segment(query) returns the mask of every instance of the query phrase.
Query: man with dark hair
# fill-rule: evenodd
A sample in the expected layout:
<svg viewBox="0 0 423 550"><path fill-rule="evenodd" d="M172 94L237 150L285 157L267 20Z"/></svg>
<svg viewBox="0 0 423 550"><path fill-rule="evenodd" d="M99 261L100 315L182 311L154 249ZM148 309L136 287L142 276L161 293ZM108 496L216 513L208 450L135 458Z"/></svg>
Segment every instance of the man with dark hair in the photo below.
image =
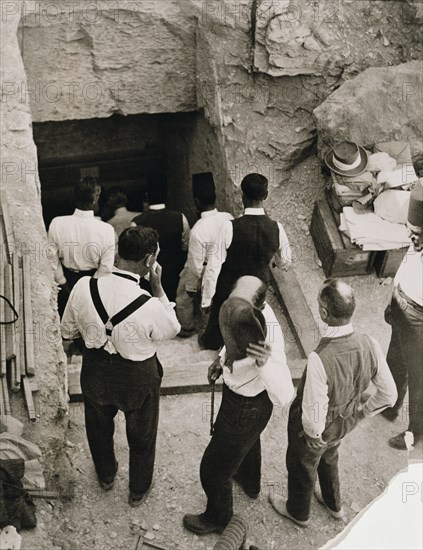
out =
<svg viewBox="0 0 423 550"><path fill-rule="evenodd" d="M75 210L73 215L56 217L51 222L48 232L50 246L49 251L55 266L55 280L59 284L58 307L61 318L70 292L78 280L82 277L88 275L97 277L103 274L111 272L114 260L116 237L113 228L109 225L94 217L94 213L101 191L97 178L86 176L74 185Z"/></svg>
<svg viewBox="0 0 423 550"><path fill-rule="evenodd" d="M317 499L335 520L345 518L341 502L338 472L338 450L343 437L355 427L360 419L377 414L395 402L397 394L393 380L380 345L370 336L354 332L351 322L351 318L355 308L354 290L346 283L335 279L325 281L318 295L319 313L323 322L327 324L327 336L323 337L315 351L309 355L308 362L289 412L288 427L288 446L286 458L288 473L288 498L286 502L282 497L271 494L269 500L278 513L303 527L308 526L313 489ZM366 392L371 381L377 391L369 397ZM314 487L318 475L320 490Z"/></svg>
<svg viewBox="0 0 423 550"><path fill-rule="evenodd" d="M205 349L219 349L223 342L218 320L220 307L229 295L236 280L243 275L249 275L256 276L268 284L270 277L269 263L273 259L279 267L286 269L291 261L291 250L285 231L281 224L269 218L265 213L263 203L268 193L268 183L266 178L259 174L253 173L246 176L242 181L241 186L243 203L245 208L244 215L237 219L225 223L222 228L205 270L202 285L202 307L211 310L206 329L199 337L199 342Z"/></svg>
<svg viewBox="0 0 423 550"><path fill-rule="evenodd" d="M218 358L209 368L209 382L215 380L223 373L223 387L222 400L211 440L203 455L200 468L201 484L207 496L207 505L204 513L198 515L186 514L183 520L185 528L199 535L223 531L233 514L232 481L237 481L247 495L253 499L258 498L261 487L261 448L260 437L271 416L274 405L283 407L289 403L295 393L286 360L282 330L270 306L264 302L266 291L266 284L256 277L244 276L239 279L229 297L221 307L220 320L225 345Z"/></svg>
<svg viewBox="0 0 423 550"><path fill-rule="evenodd" d="M160 250L157 260L162 268L162 281L163 287L168 297L171 301L175 301L177 288L179 281L179 276L183 268L186 258L190 230L188 222L185 216L180 212L169 209L165 205L167 193L166 188L159 182L155 185L149 187L149 200L150 206L148 211L141 214L132 220L132 224L147 227L151 227L158 231Z"/></svg>
<svg viewBox="0 0 423 550"><path fill-rule="evenodd" d="M201 300L201 279L208 262L210 254L214 249L222 224L234 218L228 212L219 212L215 207L216 197L214 182L212 173L207 172L192 175L194 201L201 217L193 226L190 233L187 260L180 276L176 299L176 312L182 328L179 337L188 337L196 332L195 319L195 302Z"/></svg>
<svg viewBox="0 0 423 550"><path fill-rule="evenodd" d="M119 237L123 230L129 227L133 219L141 213L139 212L132 212L127 210L128 197L122 188L117 186L112 186L108 192L107 197L107 205L113 215L107 222L114 227L117 235Z"/></svg>
<svg viewBox="0 0 423 550"><path fill-rule="evenodd" d="M412 243L399 268L394 280L394 285L391 302L385 313L385 317L392 327L392 333L387 358L388 363L395 381L398 392L398 399L393 407L385 410L381 415L393 422L398 416L404 401L408 388L408 399L409 403L408 414L408 429L389 439L389 445L395 449L405 450L413 444L423 440L423 370L422 366L423 346L423 185L419 182L411 191L407 223Z"/></svg>
<svg viewBox="0 0 423 550"><path fill-rule="evenodd" d="M156 342L173 338L180 329L173 307L165 295L160 281L161 267L155 262L158 250L158 236L156 231L150 228L135 227L124 230L119 239L116 266L110 274L97 279L84 277L75 286L71 294L61 324L63 339L83 338L85 344L81 375L81 386L84 402L87 438L100 485L106 491L112 489L118 466L113 447L114 419L119 409L124 412L129 450L129 505L139 507L151 486L154 466L159 407L159 393L163 371L156 355L157 346ZM149 273L153 297L139 287L140 278Z"/></svg>

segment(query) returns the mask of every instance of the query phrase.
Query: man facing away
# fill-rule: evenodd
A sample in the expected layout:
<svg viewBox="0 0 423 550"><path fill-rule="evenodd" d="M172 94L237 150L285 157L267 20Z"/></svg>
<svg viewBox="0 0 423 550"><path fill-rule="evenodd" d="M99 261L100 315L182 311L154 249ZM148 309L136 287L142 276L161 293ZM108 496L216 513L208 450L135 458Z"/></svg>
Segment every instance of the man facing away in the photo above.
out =
<svg viewBox="0 0 423 550"><path fill-rule="evenodd" d="M291 251L285 231L281 224L269 218L265 213L263 205L268 193L268 180L262 175L253 173L246 176L241 182L242 198L245 209L243 216L234 220L226 222L222 227L215 250L210 256L204 275L202 285L202 307L210 310L210 315L205 331L199 335L199 344L207 349L218 349L222 346L223 342L218 320L220 307L229 295L236 280L241 276L250 275L257 277L268 284L270 277L269 263L273 257L279 267L286 269L291 261Z"/></svg>
<svg viewBox="0 0 423 550"><path fill-rule="evenodd" d="M344 517L340 494L340 486L338 474L338 450L344 436L353 429L361 418L374 415L395 402L397 394L393 380L380 345L371 336L354 332L351 320L355 307L354 291L347 283L334 279L325 281L318 294L319 314L327 326L328 335L322 338L316 350L309 355L307 365L298 388L297 395L290 408L288 423L288 446L286 458L288 473L288 501L277 495L270 495L269 500L278 513L303 527L309 524L310 506L317 476L321 488L315 492L316 499L324 505L332 517L339 519ZM365 392L371 381L377 390L370 398Z"/></svg>
<svg viewBox="0 0 423 550"><path fill-rule="evenodd" d="M75 212L71 215L55 217L52 221L48 230L49 248L55 267L55 280L59 285L58 306L60 318L62 317L70 292L80 278L88 275L97 277L112 271L114 261L116 237L113 227L95 217L94 212L101 192L101 188L96 178L87 175L74 185Z"/></svg>
<svg viewBox="0 0 423 550"><path fill-rule="evenodd" d="M135 217L141 214L140 212L132 212L127 210L128 199L126 194L123 189L117 186L113 186L109 191L107 197L107 205L113 214L113 216L106 222L113 226L118 237L120 236L124 229L128 228Z"/></svg>
<svg viewBox="0 0 423 550"><path fill-rule="evenodd" d="M176 312L182 328L179 337L188 337L195 333L196 329L195 322L195 304L196 298L201 291L201 279L211 253L215 248L222 225L233 218L228 212L219 212L215 207L216 198L215 187L212 173L207 172L192 175L194 201L201 217L193 226L190 233L187 260L180 276L176 299Z"/></svg>
<svg viewBox="0 0 423 550"><path fill-rule="evenodd" d="M159 233L159 239L160 251L157 260L162 268L162 285L170 301L175 301L177 288L179 281L179 276L183 268L186 258L190 230L188 222L185 216L180 212L169 209L165 205L167 193L165 187L160 185L150 187L149 194L149 198L150 206L148 211L141 214L133 219L132 224L141 226L154 228Z"/></svg>
<svg viewBox="0 0 423 550"><path fill-rule="evenodd" d="M388 307L385 316L392 326L392 333L387 357L387 361L395 381L398 393L398 398L393 408L387 409L381 414L391 422L396 419L403 404L408 386L409 400L409 420L408 431L413 435L414 443L423 440L423 369L422 365L423 349L423 187L419 182L411 192L407 223L410 233L412 243L399 268L394 280L394 286L391 303ZM397 449L405 450L407 447L405 437L407 432L403 432L389 440L389 445Z"/></svg>
<svg viewBox="0 0 423 550"><path fill-rule="evenodd" d="M274 405L283 407L293 398L294 390L286 360L282 330L270 306L264 302L267 287L260 279L247 275L238 280L229 298L222 306L220 318L226 346L221 352L221 356L209 367L209 381L217 379L223 371L223 389L222 400L211 440L203 455L200 468L201 484L208 498L205 512L199 515L187 514L183 520L185 528L199 535L215 532L220 533L227 525L233 514L232 480L236 480L250 498L258 499L261 482L261 451L260 436L271 416Z"/></svg>
<svg viewBox="0 0 423 550"><path fill-rule="evenodd" d="M153 475L159 408L159 392L163 371L156 355L156 342L173 338L181 330L172 304L167 298L160 282L161 268L155 261L158 249L158 236L156 231L150 228L132 227L123 231L119 239L117 264L112 273L97 279L84 277L75 286L71 294L61 323L62 337L67 340L82 336L85 343L81 375L81 386L84 403L87 438L100 485L106 491L112 489L118 466L113 445L114 419L119 409L124 412L129 450L129 505L139 506L150 489ZM149 273L153 297L139 287L140 278Z"/></svg>

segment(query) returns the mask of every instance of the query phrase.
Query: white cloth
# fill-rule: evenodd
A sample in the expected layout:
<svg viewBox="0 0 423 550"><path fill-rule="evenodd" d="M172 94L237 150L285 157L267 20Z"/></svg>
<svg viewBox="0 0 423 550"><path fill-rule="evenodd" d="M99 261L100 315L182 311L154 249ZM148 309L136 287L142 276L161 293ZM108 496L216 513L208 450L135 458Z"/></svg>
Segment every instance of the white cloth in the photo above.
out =
<svg viewBox="0 0 423 550"><path fill-rule="evenodd" d="M118 238L122 232L127 228L131 226L132 219L141 214L140 212L132 212L127 210L126 207L120 207L115 210L114 216L107 221L108 224L112 225L115 230Z"/></svg>
<svg viewBox="0 0 423 550"><path fill-rule="evenodd" d="M74 215L56 217L51 222L48 233L49 245L49 254L55 268L55 279L58 284L63 284L67 281L63 273L62 264L69 269L77 271L85 271L97 269L96 276L111 273L114 263L116 240L116 235L112 226L95 218L93 210L85 211L75 209Z"/></svg>
<svg viewBox="0 0 423 550"><path fill-rule="evenodd" d="M217 281L222 265L225 261L227 256L227 251L231 244L233 237L233 226L231 220L222 225L214 250L211 254L203 276L202 289L202 308L209 307L212 299L215 293ZM281 224L277 222L279 230L279 248L273 259L279 267L287 267L291 262L292 255L290 245L285 230ZM243 215L265 215L264 208L246 208Z"/></svg>
<svg viewBox="0 0 423 550"><path fill-rule="evenodd" d="M394 286L400 286L404 293L415 302L422 306L423 306L423 251L418 252L414 250L413 244L411 245L408 250L396 274L394 281Z"/></svg>
<svg viewBox="0 0 423 550"><path fill-rule="evenodd" d="M407 224L408 211L411 192L402 190L391 189L382 192L374 201L374 210L376 215L389 222L394 223Z"/></svg>
<svg viewBox="0 0 423 550"><path fill-rule="evenodd" d="M329 401L327 377L322 361L316 352L312 352L308 357L307 370L302 403L302 422L304 431L310 438L320 438L325 428ZM371 338L377 358L377 375L371 380L377 391L363 404L363 412L365 416L373 416L389 406L393 406L397 398L397 390L383 352L379 344L375 339ZM328 337L335 338L345 336L354 332L351 324L337 327L328 327Z"/></svg>
<svg viewBox="0 0 423 550"><path fill-rule="evenodd" d="M294 389L290 371L288 367L285 353L283 332L275 315L270 305L266 304L262 312L266 322L267 331L266 342L271 345L272 351L269 359L262 368L257 366L255 360L249 357L233 362L233 373L225 365L225 346L220 353L223 370L223 378L226 385L237 394L249 397L257 395L266 389L273 404L282 407L289 403L294 398Z"/></svg>
<svg viewBox="0 0 423 550"><path fill-rule="evenodd" d="M368 156L368 164L366 168L367 171L374 172L389 171L394 170L397 165L397 161L386 152L377 152Z"/></svg>
<svg viewBox="0 0 423 550"><path fill-rule="evenodd" d="M88 348L101 348L106 341L105 350L112 354L118 352L122 357L134 361L142 361L153 356L156 352L157 348L156 342L173 338L181 329L174 310L174 303L170 302L165 295L160 298L152 297L141 307L114 328L111 338L107 339L105 327L93 304L89 287L90 277L83 277L77 283L72 291L61 322L62 337L66 339L72 339L82 336ZM114 268L113 272L125 274L131 276L132 280L127 279L111 274L98 279L98 288L101 300L110 318L142 294L150 295L139 287L139 276L132 273Z"/></svg>
<svg viewBox="0 0 423 550"><path fill-rule="evenodd" d="M409 246L411 242L405 225L392 223L382 219L374 213L370 213L357 214L352 207L344 207L341 216L341 223L339 229L345 233L350 239L365 251L376 250L384 250L397 249Z"/></svg>
<svg viewBox="0 0 423 550"><path fill-rule="evenodd" d="M181 213L182 217L182 223L183 225L182 234L181 249L186 251L188 248L190 232L190 227L186 217L183 213ZM151 205L149 207L150 210L162 210L166 208L166 205L163 203ZM135 223L130 225L136 225Z"/></svg>
<svg viewBox="0 0 423 550"><path fill-rule="evenodd" d="M398 164L394 170L388 171L381 171L377 176L377 183L380 184L385 183L385 189L398 187L403 186L407 186L414 182L418 180L413 164L411 163L406 163Z"/></svg>
<svg viewBox="0 0 423 550"><path fill-rule="evenodd" d="M234 219L232 215L226 212L220 212L216 209L201 213L201 218L195 223L190 232L187 261L184 267L190 271L190 285L193 287L186 290L195 292L197 288L199 280L211 254L214 250L222 226L226 221Z"/></svg>

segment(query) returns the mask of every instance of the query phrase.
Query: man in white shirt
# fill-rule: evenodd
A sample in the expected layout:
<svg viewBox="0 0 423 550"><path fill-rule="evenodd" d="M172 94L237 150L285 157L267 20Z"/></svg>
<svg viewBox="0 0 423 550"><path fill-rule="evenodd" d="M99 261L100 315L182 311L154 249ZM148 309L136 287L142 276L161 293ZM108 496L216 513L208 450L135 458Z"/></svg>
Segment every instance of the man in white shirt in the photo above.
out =
<svg viewBox="0 0 423 550"><path fill-rule="evenodd" d="M269 263L272 259L281 268L286 269L291 262L291 252L289 243L284 229L280 223L273 220L266 215L263 206L268 193L268 182L264 175L253 173L248 175L241 181L242 198L245 209L243 216L234 220L226 222L222 227L218 240L206 267L202 282L202 307L211 310L205 331L199 335L199 344L206 349L219 349L223 343L218 321L220 307L229 295L235 283L239 277L246 275L256 276L268 284L270 277Z"/></svg>
<svg viewBox="0 0 423 550"><path fill-rule="evenodd" d="M128 199L124 190L117 186L113 186L108 192L107 197L107 207L111 210L112 216L111 218L107 220L107 223L113 226L118 238L123 231L123 230L129 227L133 219L141 213L139 212L133 212L127 210Z"/></svg>
<svg viewBox="0 0 423 550"><path fill-rule="evenodd" d="M60 287L58 298L59 314L61 318L70 292L80 278L87 275L97 277L106 273L110 273L113 267L115 252L116 236L112 226L94 217L94 213L101 191L97 178L86 176L74 185L75 210L73 215L56 217L52 221L48 230L49 248L49 253L55 268L55 279Z"/></svg>
<svg viewBox="0 0 423 550"><path fill-rule="evenodd" d="M201 484L207 496L207 506L205 512L198 515L188 514L184 516L184 527L199 535L222 531L233 516L232 479L236 480L251 499L259 497L261 477L261 456L260 435L270 419L274 405L283 407L291 401L294 391L290 372L287 365L281 328L270 306L264 302L266 285L256 277L247 276L239 279L229 298L222 306L221 319L226 348L221 351L221 356L209 369L209 381L214 380L223 372L223 395L212 438L204 453L200 468Z"/></svg>
<svg viewBox="0 0 423 550"><path fill-rule="evenodd" d="M210 255L215 249L221 227L227 221L233 219L232 215L226 212L219 212L215 207L216 197L214 182L212 173L208 172L193 175L193 193L196 206L201 215L200 219L195 223L190 232L187 261L180 277L176 299L176 312L182 328L179 337L188 337L196 332L195 317L195 303L198 298L201 303L201 280L204 270L207 265Z"/></svg>
<svg viewBox="0 0 423 550"><path fill-rule="evenodd" d="M346 283L335 279L328 279L320 290L318 298L320 316L327 325L327 336L323 337L315 351L311 353L297 391L297 395L290 408L288 424L288 446L286 458L288 473L288 501L277 495L270 495L269 500L278 513L305 528L309 524L310 506L317 475L319 479L320 489L315 492L317 500L324 505L333 518L340 519L344 517L340 494L338 471L338 449L343 437L354 428L361 418L374 415L396 402L397 394L394 382L378 341L367 335L355 333L351 323L351 319L355 308L354 290ZM371 381L377 391L369 397L366 392Z"/></svg>
<svg viewBox="0 0 423 550"><path fill-rule="evenodd" d="M112 273L98 279L83 277L74 287L65 310L61 325L62 337L66 339L83 338L85 344L81 375L81 386L84 402L86 430L91 453L100 485L105 490L110 490L113 486L118 465L113 448L114 417L120 409L124 412L129 450L129 505L139 506L150 489L153 475L159 408L159 393L163 371L156 355L156 342L173 338L181 330L174 309L174 304L169 302L160 283L161 267L155 262L158 251L158 233L150 228L131 228L124 230L119 239L117 264ZM139 287L140 278L149 273L153 297Z"/></svg>
<svg viewBox="0 0 423 550"><path fill-rule="evenodd" d="M394 280L394 286L391 303L385 313L385 318L392 326L392 334L387 359L390 368L395 381L398 393L398 400L393 407L385 410L382 415L392 422L397 418L402 407L408 386L409 401L408 416L409 423L407 431L413 435L414 442L423 441L423 368L422 364L423 350L423 187L419 182L411 192L408 216L408 227L412 243L399 268ZM389 440L389 445L397 449L403 450L407 449L405 437L407 432L402 432Z"/></svg>

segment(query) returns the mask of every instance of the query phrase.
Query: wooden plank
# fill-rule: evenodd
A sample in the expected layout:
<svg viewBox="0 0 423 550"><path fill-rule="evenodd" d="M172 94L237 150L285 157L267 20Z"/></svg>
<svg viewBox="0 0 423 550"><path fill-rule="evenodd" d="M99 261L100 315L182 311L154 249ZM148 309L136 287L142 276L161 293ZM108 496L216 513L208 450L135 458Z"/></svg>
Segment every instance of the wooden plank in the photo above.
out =
<svg viewBox="0 0 423 550"><path fill-rule="evenodd" d="M2 226L2 231L5 245L6 249L6 253L8 262L12 261L11 260L12 251L14 246L14 238L12 220L9 212L8 203L7 197L5 192L0 192L0 226Z"/></svg>
<svg viewBox="0 0 423 550"><path fill-rule="evenodd" d="M16 323L9 324L11 325L6 325L5 329L6 335L6 355L7 361L16 357L16 350L15 327ZM4 293L14 307L13 283L12 268L12 264L5 264L5 289ZM10 322L16 318L14 313L7 303L5 306L6 311L5 316L5 321Z"/></svg>
<svg viewBox="0 0 423 550"><path fill-rule="evenodd" d="M6 375L6 338L5 325L0 324L0 376L2 377ZM5 313L6 309L5 307L6 303L4 299L0 298L0 319L2 322L5 321ZM5 290L4 272L1 268L0 279L0 295L4 296Z"/></svg>
<svg viewBox="0 0 423 550"><path fill-rule="evenodd" d="M271 267L271 281L277 297L286 313L289 324L298 345L304 357L307 357L316 347L320 339L320 331L297 279L295 272L291 266L286 272L276 267Z"/></svg>
<svg viewBox="0 0 423 550"><path fill-rule="evenodd" d="M27 375L35 375L35 370L34 341L33 336L33 322L31 298L31 273L29 255L24 254L22 258L23 271L24 311L25 339L25 349L26 371Z"/></svg>
<svg viewBox="0 0 423 550"><path fill-rule="evenodd" d="M324 224L327 231L328 236L335 249L343 249L344 245L341 238L340 233L334 219L331 209L325 200L320 200L316 202L318 215L321 217L321 221L325 223Z"/></svg>
<svg viewBox="0 0 423 550"><path fill-rule="evenodd" d="M6 377L2 377L1 380L1 390L4 407L4 411L6 415L11 415L11 412L10 403L8 390L7 379Z"/></svg>
<svg viewBox="0 0 423 550"><path fill-rule="evenodd" d="M23 317L21 307L21 297L22 289L21 291L20 266L19 268L20 258L16 252L12 257L13 296L15 308L19 316L18 320L14 327L15 333L16 356L12 366L14 372L12 376L13 380L13 386L11 386L11 390L15 392L20 390L21 382L21 360L22 352L21 347L22 340L21 336L23 331Z"/></svg>
<svg viewBox="0 0 423 550"><path fill-rule="evenodd" d="M20 295L19 304L19 314L20 318L19 331L20 336L19 355L19 361L20 371L19 380L21 377L26 375L26 368L25 345L25 326L24 311L23 288L23 280L22 265L19 268L19 291Z"/></svg>
<svg viewBox="0 0 423 550"><path fill-rule="evenodd" d="M22 381L24 392L25 400L29 417L32 422L36 422L36 413L30 384L28 376L22 376Z"/></svg>

